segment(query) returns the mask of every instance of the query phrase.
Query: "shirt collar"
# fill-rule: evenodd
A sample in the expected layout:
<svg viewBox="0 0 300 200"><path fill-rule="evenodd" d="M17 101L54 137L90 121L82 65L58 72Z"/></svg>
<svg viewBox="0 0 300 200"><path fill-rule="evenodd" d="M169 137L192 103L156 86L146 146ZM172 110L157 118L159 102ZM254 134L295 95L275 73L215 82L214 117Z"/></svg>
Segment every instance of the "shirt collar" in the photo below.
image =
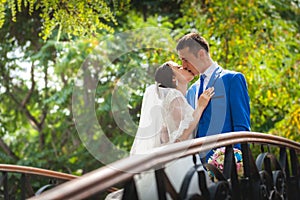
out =
<svg viewBox="0 0 300 200"><path fill-rule="evenodd" d="M203 74L205 75L205 77L210 79L210 78L217 67L217 65L214 61L213 64L208 68L207 68Z"/></svg>

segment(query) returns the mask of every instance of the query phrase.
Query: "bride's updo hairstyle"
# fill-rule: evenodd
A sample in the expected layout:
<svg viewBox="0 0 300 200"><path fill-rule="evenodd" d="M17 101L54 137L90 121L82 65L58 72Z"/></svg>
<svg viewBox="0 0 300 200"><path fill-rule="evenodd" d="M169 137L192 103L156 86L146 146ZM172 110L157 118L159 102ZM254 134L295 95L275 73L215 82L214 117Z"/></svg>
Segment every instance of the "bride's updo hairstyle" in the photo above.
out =
<svg viewBox="0 0 300 200"><path fill-rule="evenodd" d="M174 74L172 69L168 63L167 62L158 67L155 73L155 80L157 83L159 87L170 88L176 88L176 86L173 80Z"/></svg>

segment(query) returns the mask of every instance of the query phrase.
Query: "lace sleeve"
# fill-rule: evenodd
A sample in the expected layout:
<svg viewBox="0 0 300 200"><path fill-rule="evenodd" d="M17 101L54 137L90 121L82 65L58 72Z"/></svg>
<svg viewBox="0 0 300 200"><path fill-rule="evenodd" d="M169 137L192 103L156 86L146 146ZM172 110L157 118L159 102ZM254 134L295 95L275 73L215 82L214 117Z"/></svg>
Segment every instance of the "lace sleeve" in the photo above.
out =
<svg viewBox="0 0 300 200"><path fill-rule="evenodd" d="M164 122L165 123L168 130L169 136L169 140L171 143L182 134L184 130L188 128L190 124L193 120L193 109L187 102L184 96L177 90L171 90L168 94L163 104L165 109L163 114Z"/></svg>

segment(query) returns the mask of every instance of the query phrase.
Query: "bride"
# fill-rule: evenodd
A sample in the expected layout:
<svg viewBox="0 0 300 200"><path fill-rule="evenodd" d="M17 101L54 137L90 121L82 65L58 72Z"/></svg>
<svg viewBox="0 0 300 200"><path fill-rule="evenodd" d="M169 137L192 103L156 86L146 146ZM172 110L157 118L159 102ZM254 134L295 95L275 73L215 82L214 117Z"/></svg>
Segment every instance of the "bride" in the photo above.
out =
<svg viewBox="0 0 300 200"><path fill-rule="evenodd" d="M160 66L156 71L155 76L155 83L146 88L143 99L141 111L141 115L139 125L130 153L132 155L141 156L164 147L168 144L194 138L193 133L202 114L214 93L214 88L209 88L203 92L198 101L198 104L195 110L190 106L186 100L185 95L188 84L195 76L189 71L183 68L174 62L168 61ZM186 173L194 165L191 156L168 163L165 167L165 171L177 192L180 190L180 185ZM157 192L154 171L151 170L135 176L135 180L138 194L140 199L156 199ZM123 191L119 191L109 194L106 199L121 199ZM191 184L191 190L198 191L197 184ZM193 182L197 183L197 180L191 180Z"/></svg>
<svg viewBox="0 0 300 200"><path fill-rule="evenodd" d="M203 92L198 101L198 105L195 110L190 106L186 100L185 95L187 88L187 84L193 79L194 75L188 70L184 69L175 62L169 61L160 66L156 71L155 76L156 84L149 86L145 91L143 99L139 127L131 149L131 154L143 154L156 147L171 143L193 138L192 133L196 127L200 118L210 99L214 94L214 88L209 88Z"/></svg>

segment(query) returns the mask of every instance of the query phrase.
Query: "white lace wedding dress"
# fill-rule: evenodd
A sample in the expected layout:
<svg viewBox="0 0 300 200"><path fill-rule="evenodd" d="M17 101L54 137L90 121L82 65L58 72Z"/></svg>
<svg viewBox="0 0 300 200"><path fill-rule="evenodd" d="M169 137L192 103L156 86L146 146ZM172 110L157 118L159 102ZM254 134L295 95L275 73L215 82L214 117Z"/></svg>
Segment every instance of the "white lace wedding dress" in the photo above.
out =
<svg viewBox="0 0 300 200"><path fill-rule="evenodd" d="M175 89L169 88L162 88L155 85L150 85L146 90L144 94L141 111L141 115L139 125L130 154L133 156L142 156L149 153L163 149L166 145L174 142L183 132L193 120L193 108L189 105L181 92ZM176 191L179 192L182 181L187 172L194 164L191 156L189 156L166 164L165 171ZM154 170L150 170L134 176L139 199L158 199ZM198 180L196 176L194 176L190 185L188 193L199 193ZM109 194L106 199L121 199L123 191L119 189L119 191ZM193 134L189 137L193 139ZM200 163L199 158L196 163Z"/></svg>
<svg viewBox="0 0 300 200"><path fill-rule="evenodd" d="M146 153L156 147L160 147L169 143L173 143L177 137L179 137L185 129L189 127L189 125L193 120L193 109L187 102L185 98L181 92L175 89L171 88L162 88L155 85L150 85L146 90L144 94L141 111L141 115L138 129L130 153L133 155Z"/></svg>

